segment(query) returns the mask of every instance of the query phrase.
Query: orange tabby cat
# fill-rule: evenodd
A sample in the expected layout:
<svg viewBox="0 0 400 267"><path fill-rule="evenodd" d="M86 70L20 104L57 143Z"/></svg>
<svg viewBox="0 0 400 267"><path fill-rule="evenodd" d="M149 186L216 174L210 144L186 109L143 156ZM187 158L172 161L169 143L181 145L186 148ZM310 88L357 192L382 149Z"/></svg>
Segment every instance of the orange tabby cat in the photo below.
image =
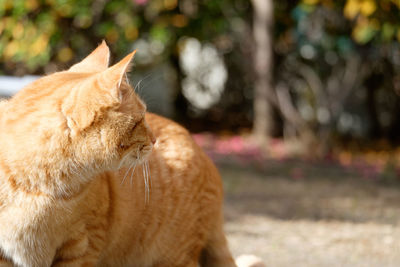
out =
<svg viewBox="0 0 400 267"><path fill-rule="evenodd" d="M236 266L228 249L222 227L222 189L220 177L215 167L204 153L192 140L188 132L176 123L150 113L146 113L146 106L135 94L124 78L134 53L130 54L112 67L108 67L109 50L104 42L85 59L68 70L49 75L30 84L11 99L0 103L0 253L2 257L0 266L26 266L33 267L56 266L186 266Z"/></svg>

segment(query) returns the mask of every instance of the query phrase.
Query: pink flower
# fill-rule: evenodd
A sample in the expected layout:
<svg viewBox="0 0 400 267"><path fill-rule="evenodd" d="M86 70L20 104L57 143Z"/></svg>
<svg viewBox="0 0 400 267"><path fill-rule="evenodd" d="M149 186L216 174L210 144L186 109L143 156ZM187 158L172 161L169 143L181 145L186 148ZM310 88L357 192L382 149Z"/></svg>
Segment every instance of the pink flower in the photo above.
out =
<svg viewBox="0 0 400 267"><path fill-rule="evenodd" d="M134 3L138 5L144 5L150 0L133 0Z"/></svg>

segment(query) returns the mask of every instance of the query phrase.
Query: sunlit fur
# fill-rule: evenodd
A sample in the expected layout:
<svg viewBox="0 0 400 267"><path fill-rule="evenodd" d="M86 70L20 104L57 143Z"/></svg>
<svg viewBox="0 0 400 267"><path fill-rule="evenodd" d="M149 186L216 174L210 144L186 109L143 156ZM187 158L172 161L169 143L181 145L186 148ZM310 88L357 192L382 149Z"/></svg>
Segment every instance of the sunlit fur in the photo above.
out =
<svg viewBox="0 0 400 267"><path fill-rule="evenodd" d="M8 101L0 102L0 255L0 266L28 266L33 267L56 266L167 266L209 266L235 266L227 247L222 228L222 187L218 172L209 159L193 141L185 129L173 122L145 111L146 107L125 81L125 76L134 52L114 65L108 68L109 51L104 42L85 59L68 70L50 75L33 82Z"/></svg>

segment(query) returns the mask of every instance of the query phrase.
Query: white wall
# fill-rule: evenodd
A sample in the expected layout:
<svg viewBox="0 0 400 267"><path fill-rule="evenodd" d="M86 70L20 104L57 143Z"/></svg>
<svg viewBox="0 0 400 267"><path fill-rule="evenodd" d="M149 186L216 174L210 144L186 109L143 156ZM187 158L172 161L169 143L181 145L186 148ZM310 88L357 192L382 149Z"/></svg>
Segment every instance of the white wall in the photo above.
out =
<svg viewBox="0 0 400 267"><path fill-rule="evenodd" d="M20 77L4 76L0 76L0 96L12 96L26 85L39 78L41 76L26 76Z"/></svg>

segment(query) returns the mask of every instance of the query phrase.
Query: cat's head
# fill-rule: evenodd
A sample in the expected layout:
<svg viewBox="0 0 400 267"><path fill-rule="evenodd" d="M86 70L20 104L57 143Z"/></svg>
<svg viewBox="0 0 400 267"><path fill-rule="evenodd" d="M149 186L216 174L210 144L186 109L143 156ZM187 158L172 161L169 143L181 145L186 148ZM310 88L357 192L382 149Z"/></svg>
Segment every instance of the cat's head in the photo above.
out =
<svg viewBox="0 0 400 267"><path fill-rule="evenodd" d="M7 102L1 105L0 136L3 148L0 148L1 155L12 165L22 164L32 168L66 168L85 169L89 171L113 169L120 165L142 160L151 152L155 139L145 120L146 107L126 81L126 73L134 53L129 54L119 62L112 66L108 67L109 51L107 46L104 42L87 57L66 71L58 72L39 79L26 87Z"/></svg>

